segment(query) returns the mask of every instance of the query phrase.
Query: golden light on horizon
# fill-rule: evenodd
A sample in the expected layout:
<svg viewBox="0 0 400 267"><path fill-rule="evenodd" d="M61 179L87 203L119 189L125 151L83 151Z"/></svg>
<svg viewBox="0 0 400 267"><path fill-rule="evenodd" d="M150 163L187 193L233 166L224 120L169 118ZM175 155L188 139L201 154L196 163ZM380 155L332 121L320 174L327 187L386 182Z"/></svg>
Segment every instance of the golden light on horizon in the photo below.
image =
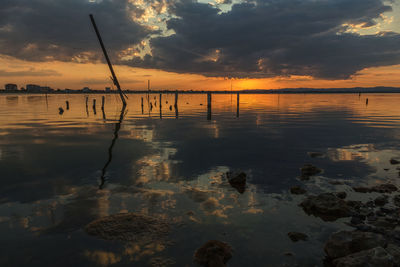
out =
<svg viewBox="0 0 400 267"><path fill-rule="evenodd" d="M116 65L115 70L123 88L134 90L147 90L147 80L151 81L151 89L158 90L231 90L231 82L233 91L252 89L272 89L305 87L314 88L362 87L389 86L395 87L400 85L400 65L364 69L349 79L345 80L331 80L315 79L309 76L300 76L265 78L228 79L221 77L207 77L197 74L182 74L152 69L143 69L120 65ZM60 88L81 89L86 86L103 91L105 87L112 87L109 71L106 64L98 63L69 63L57 61L47 62L29 62L10 57L0 56L0 64L5 67L0 68L0 87L7 83L16 83L20 89L31 83L54 88Z"/></svg>

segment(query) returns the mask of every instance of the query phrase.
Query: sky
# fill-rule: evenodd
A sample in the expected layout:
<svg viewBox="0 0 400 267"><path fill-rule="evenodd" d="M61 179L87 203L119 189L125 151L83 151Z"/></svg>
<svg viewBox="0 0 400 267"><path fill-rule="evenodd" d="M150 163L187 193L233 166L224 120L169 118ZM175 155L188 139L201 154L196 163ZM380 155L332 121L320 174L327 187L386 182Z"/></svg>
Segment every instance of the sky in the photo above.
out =
<svg viewBox="0 0 400 267"><path fill-rule="evenodd" d="M317 88L400 86L400 0L242 0L76 0L1 0L0 19L0 87L6 83L16 83L20 88L30 83L57 88L80 89L87 86L94 89L102 89L112 86L110 75L88 15L93 13L123 89L145 90L149 79L152 89L209 90L271 89L305 87Z"/></svg>

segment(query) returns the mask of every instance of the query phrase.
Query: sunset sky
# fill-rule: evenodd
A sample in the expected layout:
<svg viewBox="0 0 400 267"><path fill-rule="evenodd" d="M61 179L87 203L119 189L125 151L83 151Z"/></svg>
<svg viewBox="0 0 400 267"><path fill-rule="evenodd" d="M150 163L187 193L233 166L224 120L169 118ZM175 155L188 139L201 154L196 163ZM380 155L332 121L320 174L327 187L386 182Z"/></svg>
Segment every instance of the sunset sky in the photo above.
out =
<svg viewBox="0 0 400 267"><path fill-rule="evenodd" d="M17 83L20 88L32 83L59 88L81 89L86 86L97 90L111 85L110 75L88 16L91 12L96 20L123 89L146 89L149 78L153 89L210 90L230 90L232 84L233 90L308 87L320 88L343 87L400 86L400 1L362 0L219 0L211 1L165 0L1 0L0 17L0 89L4 83Z"/></svg>

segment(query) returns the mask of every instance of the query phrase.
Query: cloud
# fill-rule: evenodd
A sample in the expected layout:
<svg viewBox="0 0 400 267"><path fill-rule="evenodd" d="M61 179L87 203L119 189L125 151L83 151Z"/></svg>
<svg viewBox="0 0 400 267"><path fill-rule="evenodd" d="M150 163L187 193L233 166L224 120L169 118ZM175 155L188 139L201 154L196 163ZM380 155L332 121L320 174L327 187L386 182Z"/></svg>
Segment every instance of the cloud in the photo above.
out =
<svg viewBox="0 0 400 267"><path fill-rule="evenodd" d="M398 47L400 35L392 32L367 35L345 32L356 25L361 28L374 26L384 12L391 11L391 6L380 0L264 0L248 1L233 5L231 11L223 12L215 6L188 0L174 1L169 7L169 12L174 15L167 22L168 29L175 34L153 38L150 42L152 54L142 58L137 57L125 64L150 68L156 68L179 73L194 73L217 77L266 77L302 75L328 79L346 79L363 68L399 64L400 60L400 51Z"/></svg>
<svg viewBox="0 0 400 267"><path fill-rule="evenodd" d="M99 1L79 0L58 1L50 0L2 0L0 12L0 48L1 54L32 61L50 61L55 60L80 62L95 61L102 57L98 42L89 19L88 14L93 13L108 50L114 56L119 52L132 46L136 45L153 31L146 26L141 25L134 21L134 18L142 16L144 11L138 6L131 4L129 0L103 0Z"/></svg>
<svg viewBox="0 0 400 267"><path fill-rule="evenodd" d="M56 71L47 69L38 70L32 69L28 70L16 71L11 71L1 70L0 68L0 77L19 77L24 76L37 77L44 76L42 77L51 76L62 76L62 74Z"/></svg>
<svg viewBox="0 0 400 267"><path fill-rule="evenodd" d="M96 62L103 59L97 40L88 17L89 12L94 15L114 64L159 69L170 72L200 74L211 77L247 77L251 78L305 76L327 79L346 79L365 68L400 64L400 34L392 32L384 32L367 35L359 35L356 30L373 27L381 20L384 13L391 11L391 1L377 0L253 0L233 1L229 9L220 10L219 5L198 2L194 0L151 0L147 1L117 0L72 0L66 1L44 0L2 0L2 7L0 11L0 48L1 54L32 61L49 61L58 60L70 62ZM230 3L224 0L214 2ZM143 57L146 51L152 52Z"/></svg>

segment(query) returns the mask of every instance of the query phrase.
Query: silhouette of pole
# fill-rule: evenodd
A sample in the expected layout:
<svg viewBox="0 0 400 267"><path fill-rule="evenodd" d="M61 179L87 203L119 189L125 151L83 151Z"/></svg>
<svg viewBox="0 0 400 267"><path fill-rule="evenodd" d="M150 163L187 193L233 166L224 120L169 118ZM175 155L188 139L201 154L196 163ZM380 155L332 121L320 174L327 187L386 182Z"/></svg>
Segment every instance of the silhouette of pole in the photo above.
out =
<svg viewBox="0 0 400 267"><path fill-rule="evenodd" d="M207 94L207 120L211 120L211 101L212 99L211 94L209 91Z"/></svg>
<svg viewBox="0 0 400 267"><path fill-rule="evenodd" d="M239 117L239 108L240 96L238 92L237 95L237 110L236 117Z"/></svg>
<svg viewBox="0 0 400 267"><path fill-rule="evenodd" d="M89 117L88 104L88 96L86 96L86 109L87 117Z"/></svg>
<svg viewBox="0 0 400 267"><path fill-rule="evenodd" d="M178 91L176 91L175 94L175 104L174 102L175 114L177 120L179 115L178 108Z"/></svg>
<svg viewBox="0 0 400 267"><path fill-rule="evenodd" d="M102 102L101 107L103 118L103 120L106 120L106 116L104 108L105 102L105 96L102 96Z"/></svg>
<svg viewBox="0 0 400 267"><path fill-rule="evenodd" d="M159 97L159 107L160 115L160 119L162 119L162 95L160 92Z"/></svg>
<svg viewBox="0 0 400 267"><path fill-rule="evenodd" d="M96 99L93 99L93 111L95 115L97 114L96 111Z"/></svg>
<svg viewBox="0 0 400 267"><path fill-rule="evenodd" d="M120 87L120 85L116 76L112 65L106 50L100 34L96 24L94 18L92 14L89 15L93 26L97 36L104 55L105 57L111 73L113 82L117 88L122 101L124 106L126 105L126 101L124 96Z"/></svg>

